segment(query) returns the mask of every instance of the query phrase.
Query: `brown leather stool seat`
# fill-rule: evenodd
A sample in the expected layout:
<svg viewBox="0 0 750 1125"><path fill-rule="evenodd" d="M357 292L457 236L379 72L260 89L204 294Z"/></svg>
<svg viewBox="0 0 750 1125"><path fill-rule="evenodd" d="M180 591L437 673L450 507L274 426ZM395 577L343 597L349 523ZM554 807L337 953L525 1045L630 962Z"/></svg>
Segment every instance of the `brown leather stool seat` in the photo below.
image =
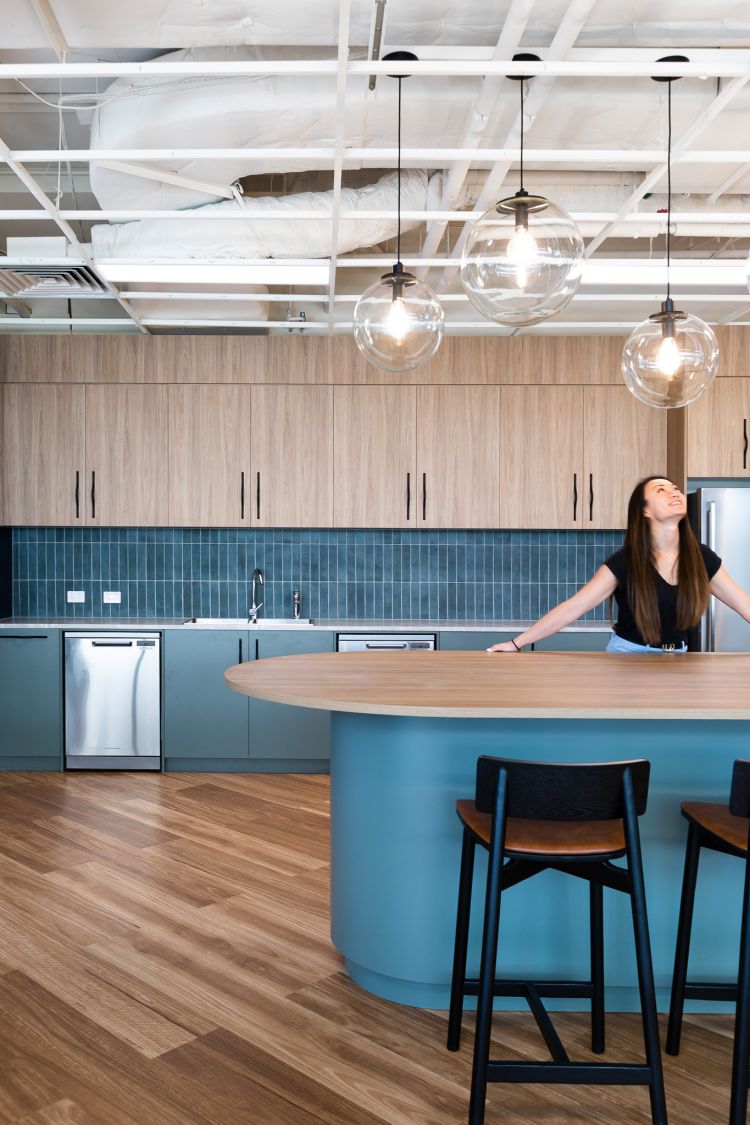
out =
<svg viewBox="0 0 750 1125"><path fill-rule="evenodd" d="M681 898L666 1045L667 1052L673 1056L679 1053L685 999L693 999L735 1002L735 1015L729 1125L746 1125L750 1071L748 1067L750 1050L750 761L738 760L734 762L729 804L702 802L684 802L680 810L689 824ZM702 848L743 859L745 871L737 983L688 981L687 974L699 861Z"/></svg>
<svg viewBox="0 0 750 1125"><path fill-rule="evenodd" d="M505 850L507 854L536 856L547 855L561 857L591 857L605 855L611 859L625 854L626 847L622 820L583 822L527 820L516 818L508 818L506 822ZM475 802L470 800L458 800L455 805L459 818L484 846L489 847L491 837L492 815L478 811Z"/></svg>
<svg viewBox="0 0 750 1125"><path fill-rule="evenodd" d="M455 810L463 827L447 1046L452 1051L459 1050L465 997L477 997L475 1034L468 1125L483 1125L488 1082L641 1085L649 1087L653 1125L667 1125L667 1121L638 823L646 807L650 766L646 760L576 764L521 761L484 756L478 758L474 799L458 799ZM501 899L513 888L549 869L589 883L590 973L584 980L521 979L499 976L498 949ZM591 1005L591 1050L602 1055L605 1045L603 888L624 893L630 897L644 1037L645 1062L578 1061L569 1057L544 1003L544 999L587 999ZM550 1055L550 1061L489 1058L494 997L501 996L525 998ZM467 973L476 849L487 852L483 924L478 977Z"/></svg>
<svg viewBox="0 0 750 1125"><path fill-rule="evenodd" d="M750 819L732 814L727 805L714 803L686 802L681 805L682 815L718 840L737 850L738 854L745 855L750 827Z"/></svg>

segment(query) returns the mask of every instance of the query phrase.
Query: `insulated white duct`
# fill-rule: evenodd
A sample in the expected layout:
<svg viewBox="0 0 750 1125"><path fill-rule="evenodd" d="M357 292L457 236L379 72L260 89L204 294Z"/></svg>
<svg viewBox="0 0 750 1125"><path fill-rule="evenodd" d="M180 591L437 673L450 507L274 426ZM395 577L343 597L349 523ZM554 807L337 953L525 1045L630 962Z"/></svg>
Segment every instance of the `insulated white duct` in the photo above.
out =
<svg viewBox="0 0 750 1125"><path fill-rule="evenodd" d="M307 220L285 218L285 211L302 210L333 212L333 191L300 193L282 197L249 198L211 204L191 212L190 220L173 219L167 222L151 219L111 225L97 225L92 228L92 252L95 258L180 258L215 259L329 257L331 250L331 229L329 220L315 216ZM341 253L372 246L395 236L396 232L397 174L391 171L376 183L360 188L343 188L341 194L341 210L389 211L390 215L381 219L340 219L336 249ZM422 210L439 206L442 189L442 175L430 176L423 170L403 170L401 180L401 205L404 210ZM245 207L265 211L279 218L221 220L207 219L204 223L195 218L196 213L213 214L239 214ZM402 221L402 230L408 230L420 225L416 221Z"/></svg>

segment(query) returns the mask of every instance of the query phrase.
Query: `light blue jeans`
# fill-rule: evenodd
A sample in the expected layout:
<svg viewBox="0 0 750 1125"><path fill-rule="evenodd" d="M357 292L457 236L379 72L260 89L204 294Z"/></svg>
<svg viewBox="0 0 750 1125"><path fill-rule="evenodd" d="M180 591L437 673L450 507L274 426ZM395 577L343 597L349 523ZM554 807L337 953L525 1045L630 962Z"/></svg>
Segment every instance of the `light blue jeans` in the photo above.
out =
<svg viewBox="0 0 750 1125"><path fill-rule="evenodd" d="M687 645L685 644L672 650L665 650L658 646L642 645L632 642L620 637L613 632L608 643L606 652L627 653L652 652L657 653L670 652L683 653L687 652Z"/></svg>

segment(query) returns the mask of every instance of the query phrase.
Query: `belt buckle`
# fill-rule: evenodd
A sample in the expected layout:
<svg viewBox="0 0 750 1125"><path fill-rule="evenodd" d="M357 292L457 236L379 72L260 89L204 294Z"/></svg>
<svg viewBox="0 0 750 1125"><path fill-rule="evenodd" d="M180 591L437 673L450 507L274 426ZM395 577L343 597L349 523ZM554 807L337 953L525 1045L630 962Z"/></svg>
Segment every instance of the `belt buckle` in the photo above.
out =
<svg viewBox="0 0 750 1125"><path fill-rule="evenodd" d="M661 645L662 650L666 652L671 652L675 651L677 646L676 643L669 642L671 643L665 643Z"/></svg>

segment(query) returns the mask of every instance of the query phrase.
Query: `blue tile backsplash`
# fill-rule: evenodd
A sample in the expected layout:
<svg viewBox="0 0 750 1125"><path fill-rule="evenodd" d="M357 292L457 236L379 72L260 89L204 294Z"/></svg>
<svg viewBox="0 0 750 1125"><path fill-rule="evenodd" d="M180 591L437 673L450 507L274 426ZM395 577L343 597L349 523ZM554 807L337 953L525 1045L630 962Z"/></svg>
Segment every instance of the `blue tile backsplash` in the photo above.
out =
<svg viewBox="0 0 750 1125"><path fill-rule="evenodd" d="M25 617L140 617L171 618L244 616L250 603L250 574L258 566L265 576L262 616L291 617L293 589L301 589L303 617L348 619L468 621L533 619L574 592L622 542L623 532L508 531L306 530L15 528L12 539L12 614ZM68 589L85 590L85 604L67 604ZM103 591L121 591L121 605L103 605ZM588 619L607 620L606 603L587 615Z"/></svg>

